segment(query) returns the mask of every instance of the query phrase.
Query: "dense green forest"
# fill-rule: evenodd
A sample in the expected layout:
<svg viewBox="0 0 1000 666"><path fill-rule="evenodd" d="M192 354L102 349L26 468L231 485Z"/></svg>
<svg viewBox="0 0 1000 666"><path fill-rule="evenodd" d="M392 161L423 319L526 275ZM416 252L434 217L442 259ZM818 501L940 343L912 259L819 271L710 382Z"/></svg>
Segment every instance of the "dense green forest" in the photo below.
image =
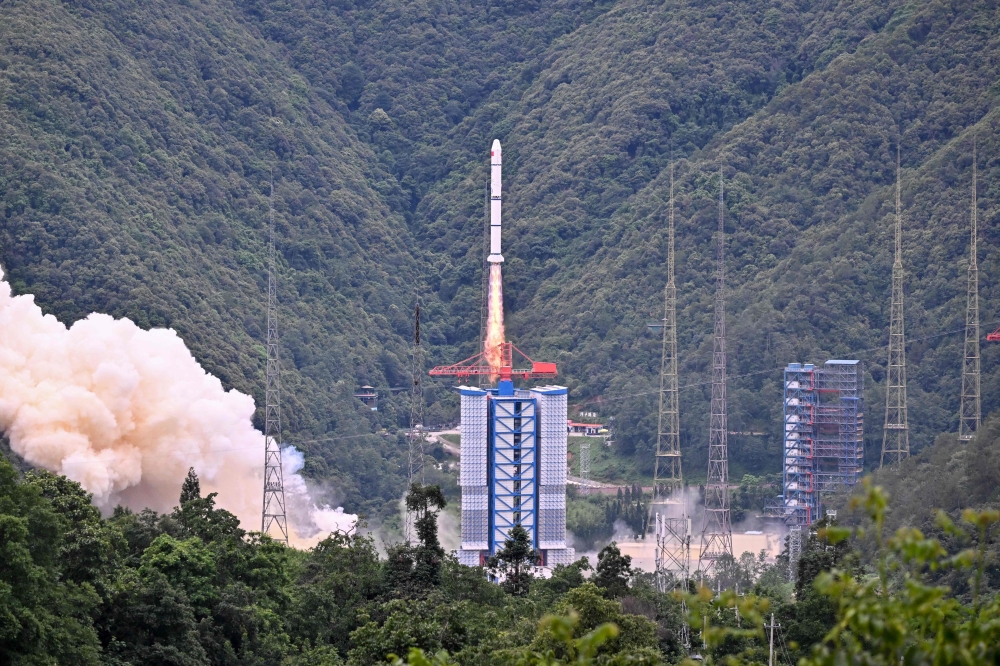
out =
<svg viewBox="0 0 1000 666"><path fill-rule="evenodd" d="M841 525L825 521L813 527L793 568L784 552L773 565L750 553L723 559L703 587L664 593L611 543L596 558L556 567L549 578L535 578L528 567L537 556L520 527L483 569L462 566L439 545L438 516L448 503L438 486L412 486L405 500L414 517L415 542L385 544L382 553L371 535L334 533L307 552L244 530L233 515L215 506L216 494L203 496L193 469L180 488L177 506L168 514L120 508L104 519L78 484L47 472L19 473L0 457L0 662L12 664L141 664L198 666L211 664L368 665L377 663L523 665L681 663L686 653L707 663L766 663L773 630L778 664L978 664L995 662L1000 639L996 528L1000 513L983 507L995 506L1000 468L1000 420L992 419L970 443L958 445L947 436L896 470L877 474L878 488L867 483L844 501ZM776 629L764 628L773 616Z"/></svg>
<svg viewBox="0 0 1000 666"><path fill-rule="evenodd" d="M714 264L710 248L720 167L725 181L729 267L730 423L735 431L767 432L765 437L734 436L730 450L737 473L774 474L779 456L780 367L789 362L855 356L867 362L867 461L877 459L882 414L895 148L901 146L912 445L917 451L956 426L973 134L980 143L981 304L984 329L996 324L998 253L994 217L997 22L991 2L600 2L573 0L518 2L233 2L222 0L164 2L19 0L0 6L0 206L0 258L15 288L67 323L96 310L178 330L203 365L229 386L262 398L264 254L268 182L273 176L278 236L286 432L306 452L306 473L334 484L348 509L384 519L403 492L403 442L391 435L409 419L407 387L412 307L422 301L428 365L472 354L479 336L486 146L497 137L505 147L505 295L509 336L534 357L558 362L573 403L614 419L616 453L645 475L652 463L659 342L644 324L659 316L663 283L666 165L674 159L677 177L679 319L685 472L695 482L703 475ZM456 403L444 384L427 382L427 422L454 419ZM984 412L997 409L997 346L983 346ZM362 383L380 388L380 411L372 412L351 396Z"/></svg>

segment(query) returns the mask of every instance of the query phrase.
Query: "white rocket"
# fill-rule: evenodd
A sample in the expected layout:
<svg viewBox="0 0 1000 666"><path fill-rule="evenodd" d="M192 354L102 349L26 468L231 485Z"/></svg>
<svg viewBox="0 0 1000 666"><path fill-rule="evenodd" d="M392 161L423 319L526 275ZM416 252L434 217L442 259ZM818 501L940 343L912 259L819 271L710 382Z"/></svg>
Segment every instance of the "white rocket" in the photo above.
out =
<svg viewBox="0 0 1000 666"><path fill-rule="evenodd" d="M491 177L490 182L491 186L490 203L490 252L487 261L491 263L501 263L505 260L501 254L501 167L502 163L501 148L499 140L494 140L491 150Z"/></svg>

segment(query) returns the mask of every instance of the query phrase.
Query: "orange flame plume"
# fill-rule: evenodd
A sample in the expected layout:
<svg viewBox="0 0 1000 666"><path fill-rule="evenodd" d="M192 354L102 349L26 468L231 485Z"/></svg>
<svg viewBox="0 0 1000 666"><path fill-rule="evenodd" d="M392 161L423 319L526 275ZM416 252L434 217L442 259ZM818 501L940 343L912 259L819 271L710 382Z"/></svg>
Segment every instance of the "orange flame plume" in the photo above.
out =
<svg viewBox="0 0 1000 666"><path fill-rule="evenodd" d="M501 264L495 263L490 265L490 278L488 308L487 329L484 344L484 350L491 368L499 370L502 364L502 353L500 345L505 342L505 336L503 312L502 281ZM491 375L491 381L496 381L499 375Z"/></svg>

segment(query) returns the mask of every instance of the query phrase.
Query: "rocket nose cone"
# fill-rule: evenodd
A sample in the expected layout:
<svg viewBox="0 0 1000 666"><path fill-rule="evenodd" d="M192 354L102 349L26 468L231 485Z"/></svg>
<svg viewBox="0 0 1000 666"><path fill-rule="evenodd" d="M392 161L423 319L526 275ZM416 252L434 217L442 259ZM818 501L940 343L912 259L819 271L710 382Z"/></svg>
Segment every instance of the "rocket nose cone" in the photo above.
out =
<svg viewBox="0 0 1000 666"><path fill-rule="evenodd" d="M492 156L496 157L500 157L501 153L501 145L499 140L494 140L491 149Z"/></svg>

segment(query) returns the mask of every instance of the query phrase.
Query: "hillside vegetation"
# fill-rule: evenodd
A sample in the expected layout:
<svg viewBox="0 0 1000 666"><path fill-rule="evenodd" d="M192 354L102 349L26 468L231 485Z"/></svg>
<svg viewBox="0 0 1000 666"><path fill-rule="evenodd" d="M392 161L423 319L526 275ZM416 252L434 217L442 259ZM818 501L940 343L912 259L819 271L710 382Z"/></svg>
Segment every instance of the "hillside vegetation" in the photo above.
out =
<svg viewBox="0 0 1000 666"><path fill-rule="evenodd" d="M912 443L916 451L956 425L973 134L980 143L981 305L985 329L998 318L996 200L997 23L992 2L666 2L561 0L529 2L165 2L18 0L0 6L0 206L0 258L18 292L34 293L43 308L67 323L96 310L178 330L207 369L231 386L261 398L267 193L273 169L281 273L282 335L287 431L307 454L307 473L334 481L349 510L386 515L403 492L401 442L383 437L313 441L405 426L409 399L388 389L408 386L412 307L421 300L429 364L462 358L475 350L479 336L485 149L494 136L505 146L505 293L510 337L535 358L557 361L573 401L615 417L616 456L632 456L641 475L651 467L660 343L644 324L662 311L667 164L675 162L684 469L696 480L704 467L714 267L712 243L720 169L726 186L731 430L770 433L763 438L732 437L734 469L758 475L776 471L780 446L780 368L788 362L855 356L866 361L868 461L880 447L896 145L901 149ZM984 411L997 410L998 348L983 345ZM452 419L455 402L442 383L427 382L427 421ZM377 385L386 397L376 413L351 397L360 384Z"/></svg>

